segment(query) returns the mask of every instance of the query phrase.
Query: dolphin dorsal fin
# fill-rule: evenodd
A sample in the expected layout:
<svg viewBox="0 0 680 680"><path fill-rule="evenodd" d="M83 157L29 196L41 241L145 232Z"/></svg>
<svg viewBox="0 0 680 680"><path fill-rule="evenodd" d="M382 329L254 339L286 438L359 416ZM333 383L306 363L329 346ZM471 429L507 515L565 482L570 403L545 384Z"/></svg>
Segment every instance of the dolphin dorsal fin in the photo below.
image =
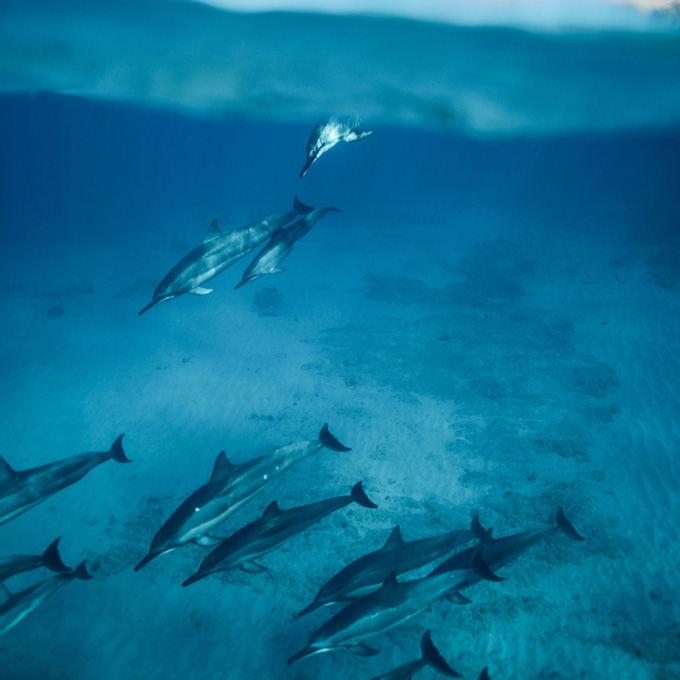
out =
<svg viewBox="0 0 680 680"><path fill-rule="evenodd" d="M205 237L204 236L203 242L205 243L212 240L217 237L224 233L219 229L218 224L216 219L213 219L211 222Z"/></svg>
<svg viewBox="0 0 680 680"><path fill-rule="evenodd" d="M225 451L221 451L218 455L214 466L210 481L212 482L228 475L235 466L227 459Z"/></svg>
<svg viewBox="0 0 680 680"><path fill-rule="evenodd" d="M5 460L0 455L0 483L7 481L11 478L16 474L15 472Z"/></svg>
<svg viewBox="0 0 680 680"><path fill-rule="evenodd" d="M281 511L276 500L268 505L263 514L261 519L266 520L271 519L277 516Z"/></svg>
<svg viewBox="0 0 680 680"><path fill-rule="evenodd" d="M400 525L395 526L383 547L382 550L388 550L396 548L402 546L404 542L400 530Z"/></svg>
<svg viewBox="0 0 680 680"><path fill-rule="evenodd" d="M393 570L388 576L382 584L380 590L393 587L399 584L397 577L397 570Z"/></svg>

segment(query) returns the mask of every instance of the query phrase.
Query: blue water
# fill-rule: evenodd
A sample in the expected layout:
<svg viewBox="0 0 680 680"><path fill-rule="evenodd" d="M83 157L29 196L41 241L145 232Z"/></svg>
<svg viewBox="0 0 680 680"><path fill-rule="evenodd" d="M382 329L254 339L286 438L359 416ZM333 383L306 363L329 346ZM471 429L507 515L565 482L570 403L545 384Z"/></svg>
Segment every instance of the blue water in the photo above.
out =
<svg viewBox="0 0 680 680"><path fill-rule="evenodd" d="M677 85L680 39L675 31L529 33L510 29L467 29L404 21L290 14L236 15L180 4L150 3L113 12L73 5L42 14L39 5L13 6L4 17L0 109L0 288L3 457L18 471L86 451L106 450L122 431L131 466L107 461L82 480L0 528L0 554L40 554L55 537L69 567L86 559L94 580L69 584L0 638L0 679L61 678L371 678L416 657L426 628L447 661L467 678L488 666L491 678L680 678L677 578L680 560L674 519L680 510L678 333L680 324L680 102ZM341 650L285 665L335 609L293 620L326 580L349 562L381 546L396 523L409 540L466 527L476 512L497 537L548 525L560 505L586 542L551 537L500 572L507 580L469 588L470 606L442 602L368 643L382 653L366 659ZM219 450L237 463L295 441L314 438L324 422L353 451L316 453L266 488L219 529L224 536L258 517L273 499L287 508L346 493L360 479L378 510L343 509L262 559L266 573L226 572L187 589L180 587L207 552L185 545L134 573L155 533L180 502L208 479ZM288 209L296 195L307 204L340 208L320 221L285 262L286 271L232 290L252 257L247 256L211 282L212 295L182 295L138 316L164 274L202 240L213 217L225 231ZM299 180L309 134L317 118L334 107L374 135L330 150ZM5 583L12 593L50 575L33 571Z"/></svg>

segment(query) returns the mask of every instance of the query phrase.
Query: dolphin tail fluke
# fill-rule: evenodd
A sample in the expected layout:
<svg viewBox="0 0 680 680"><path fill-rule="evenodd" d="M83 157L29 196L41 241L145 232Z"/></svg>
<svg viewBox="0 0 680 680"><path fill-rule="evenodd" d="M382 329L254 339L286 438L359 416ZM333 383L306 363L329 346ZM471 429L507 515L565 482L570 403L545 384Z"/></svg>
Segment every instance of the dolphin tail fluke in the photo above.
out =
<svg viewBox="0 0 680 680"><path fill-rule="evenodd" d="M498 576L494 573L492 571L488 565L484 560L483 555L483 548L481 545L475 554L472 562L472 566L476 573L482 578L489 581L498 582L505 580L504 578Z"/></svg>
<svg viewBox="0 0 680 680"><path fill-rule="evenodd" d="M127 458L123 449L122 445L122 441L124 434L121 434L115 441L111 447L110 452L111 457L117 462L122 463L128 463L133 462Z"/></svg>
<svg viewBox="0 0 680 680"><path fill-rule="evenodd" d="M330 432L328 428L328 424L324 424L319 435L319 440L323 447L334 451L345 452L352 450L350 448L346 447L337 440Z"/></svg>
<svg viewBox="0 0 680 680"><path fill-rule="evenodd" d="M488 672L488 667L485 667L480 673L478 680L490 680L490 678Z"/></svg>
<svg viewBox="0 0 680 680"><path fill-rule="evenodd" d="M574 529L573 526L564 514L562 508L558 508L556 516L557 525L560 530L573 540L580 541L586 540Z"/></svg>
<svg viewBox="0 0 680 680"><path fill-rule="evenodd" d="M463 676L451 668L440 654L438 650L433 643L431 639L431 631L427 630L424 634L421 640L421 651L423 660L429 665L440 673L448 677L461 677Z"/></svg>
<svg viewBox="0 0 680 680"><path fill-rule="evenodd" d="M363 489L362 482L360 481L352 488L351 495L353 501L364 507L372 509L379 507L375 504L368 498Z"/></svg>
<svg viewBox="0 0 680 680"><path fill-rule="evenodd" d="M42 555L42 560L45 567L55 572L68 572L72 570L64 564L58 551L58 545L61 538L58 538L52 542Z"/></svg>
<svg viewBox="0 0 680 680"><path fill-rule="evenodd" d="M302 215L310 213L314 208L303 203L299 200L296 195L294 198L294 205L293 203L294 210L297 214Z"/></svg>
<svg viewBox="0 0 680 680"><path fill-rule="evenodd" d="M71 573L75 578L82 580L89 580L93 578L91 574L87 570L86 565L86 561L82 561Z"/></svg>

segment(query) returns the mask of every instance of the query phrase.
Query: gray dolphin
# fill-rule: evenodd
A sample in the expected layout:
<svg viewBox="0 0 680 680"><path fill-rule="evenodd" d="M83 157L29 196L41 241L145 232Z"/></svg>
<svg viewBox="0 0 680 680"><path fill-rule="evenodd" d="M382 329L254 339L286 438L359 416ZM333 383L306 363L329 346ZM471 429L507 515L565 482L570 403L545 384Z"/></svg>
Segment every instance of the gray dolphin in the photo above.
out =
<svg viewBox="0 0 680 680"><path fill-rule="evenodd" d="M3 524L48 498L57 492L81 479L92 469L112 458L119 463L130 463L123 450L121 434L116 440L109 451L84 453L31 469L20 471L14 471L4 459L0 456L0 524Z"/></svg>
<svg viewBox="0 0 680 680"><path fill-rule="evenodd" d="M212 221L202 244L193 250L178 262L163 279L154 292L152 301L139 311L140 315L158 303L175 298L186 293L201 295L211 293L212 289L203 288L203 284L219 274L297 216L310 212L312 208L305 205L295 198L293 211L272 215L264 219L233 230L229 232L223 232L218 228L216 219Z"/></svg>
<svg viewBox="0 0 680 680"><path fill-rule="evenodd" d="M397 582L396 572L392 572L380 589L352 602L313 633L307 646L288 660L289 664L311 655L345 648L360 656L371 656L379 652L365 645L365 640L387 631L410 619L444 596L454 597L461 584L475 576L495 581L501 580L490 571L478 550L471 569L448 572L440 575L403 582Z"/></svg>
<svg viewBox="0 0 680 680"><path fill-rule="evenodd" d="M328 211L341 211L331 206L323 208L315 209L293 224L274 233L270 241L248 266L243 275L241 281L234 287L237 289L249 282L268 274L282 273L285 269L280 267L281 262L288 256L299 242Z"/></svg>
<svg viewBox="0 0 680 680"><path fill-rule="evenodd" d="M58 590L75 579L88 580L92 578L86 568L84 561L78 567L65 573L61 573L42 581L16 593L10 593L4 585L0 585L0 635L4 634L15 626Z"/></svg>
<svg viewBox="0 0 680 680"><path fill-rule="evenodd" d="M300 173L301 179L305 175L309 168L318 158L340 142L351 142L360 140L370 135L374 131L360 131L354 128L349 121L332 117L328 119L322 118L318 120L309 138L307 148L307 159Z"/></svg>
<svg viewBox="0 0 680 680"><path fill-rule="evenodd" d="M20 555L0 557L0 583L18 574L40 568L45 567L55 572L67 572L71 569L65 565L62 560L58 551L58 545L60 538L55 539L42 555Z"/></svg>
<svg viewBox="0 0 680 680"><path fill-rule="evenodd" d="M254 562L260 557L279 547L292 538L328 515L354 502L366 508L378 507L369 500L362 488L362 482L358 482L351 490L351 495L334 497L326 500L281 511L276 500L270 504L259 519L242 528L219 544L204 560L200 566L198 572L184 582L183 587L193 583L211 574L239 567L244 571L251 573L259 573L268 569Z"/></svg>
<svg viewBox="0 0 680 680"><path fill-rule="evenodd" d="M421 658L404 664L372 679L373 680L409 680L417 673L425 667L429 665L443 675L450 677L463 677L447 664L431 640L431 631L427 630L421 638Z"/></svg>
<svg viewBox="0 0 680 680"><path fill-rule="evenodd" d="M212 537L207 533L223 522L272 480L300 461L324 448L336 451L350 451L330 433L326 423L321 430L318 440L298 442L281 448L268 455L260 456L237 466L229 462L224 451L219 454L215 463L211 479L185 500L162 526L153 539L147 556L134 568L136 572L156 557L189 542L193 542L203 545L213 545L223 540Z"/></svg>
<svg viewBox="0 0 680 680"><path fill-rule="evenodd" d="M542 540L561 532L576 541L584 541L583 537L579 535L564 514L560 507L556 514L556 526L547 527L531 531L523 532L499 539L492 538L490 530L486 531L479 523L477 516L473 522L474 529L478 537L482 539L481 548L484 561L495 571L511 562ZM430 576L436 576L454 570L468 570L478 548L473 548L461 552L448 559L431 572ZM472 574L472 581L461 585L461 589L466 588L480 580Z"/></svg>
<svg viewBox="0 0 680 680"><path fill-rule="evenodd" d="M396 526L381 549L363 556L345 567L333 577L320 589L313 602L299 613L298 618L320 607L339 602L347 602L369 593L381 585L393 570L399 575L417 569L438 559L451 551L457 546L476 537L472 530L460 530L408 542L404 541L400 532L400 527Z"/></svg>

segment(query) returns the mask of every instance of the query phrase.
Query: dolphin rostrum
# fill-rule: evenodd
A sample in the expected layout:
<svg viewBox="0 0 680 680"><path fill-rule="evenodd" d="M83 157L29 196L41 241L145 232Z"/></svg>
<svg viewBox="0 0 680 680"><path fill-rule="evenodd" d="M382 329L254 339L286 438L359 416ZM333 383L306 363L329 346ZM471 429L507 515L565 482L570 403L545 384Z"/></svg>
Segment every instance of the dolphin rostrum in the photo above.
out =
<svg viewBox="0 0 680 680"><path fill-rule="evenodd" d="M147 555L135 568L135 572L158 556L191 541L203 545L212 545L222 541L212 537L207 533L223 522L272 480L300 461L324 448L336 451L350 451L330 433L326 423L321 430L318 440L298 442L281 448L268 455L260 456L239 465L231 464L223 450L217 457L211 479L185 500L162 526L154 537Z"/></svg>
<svg viewBox="0 0 680 680"><path fill-rule="evenodd" d="M300 174L301 179L305 175L311 165L322 155L340 142L351 142L360 140L370 135L374 131L361 131L354 129L349 121L339 119L332 117L328 119L322 118L318 120L309 138L307 148L307 159Z"/></svg>
<svg viewBox="0 0 680 680"><path fill-rule="evenodd" d="M475 534L470 530L458 530L435 536L407 542L401 536L400 527L396 526L392 531L384 546L379 550L363 556L345 567L333 577L320 589L313 602L297 615L302 616L320 607L339 602L351 601L378 588L392 571L400 575L419 568L436 560L450 552L457 546L475 538Z"/></svg>
<svg viewBox="0 0 680 680"><path fill-rule="evenodd" d="M65 565L62 560L58 551L58 545L60 538L55 539L42 555L19 555L4 557L0 557L0 583L18 574L40 568L45 567L55 572L67 572L71 569Z"/></svg>
<svg viewBox="0 0 680 680"><path fill-rule="evenodd" d="M374 678L372 680L409 680L422 669L429 665L440 673L448 677L463 677L449 666L431 640L431 631L427 630L423 635L421 641L421 658L404 664L388 672Z"/></svg>
<svg viewBox="0 0 680 680"><path fill-rule="evenodd" d="M299 242L324 215L330 211L340 212L337 208L331 207L324 208L314 209L292 225L275 232L272 236L270 241L248 266L243 275L241 281L234 287L237 289L249 282L268 274L282 273L286 269L280 267L281 262L288 256Z"/></svg>
<svg viewBox="0 0 680 680"><path fill-rule="evenodd" d="M427 608L441 597L455 598L459 585L474 576L494 581L503 580L493 574L483 560L479 548L471 569L448 572L435 577L427 577L399 583L393 570L379 590L353 601L313 633L307 646L288 660L288 664L312 655L344 648L360 656L371 656L379 652L365 645L365 640L387 631L408 620Z"/></svg>
<svg viewBox="0 0 680 680"><path fill-rule="evenodd" d="M119 463L129 463L122 446L122 433L107 452L93 452L80 454L35 468L21 471L14 471L4 459L0 456L0 524L3 524L48 498L57 492L81 479L92 469L112 458Z"/></svg>
<svg viewBox="0 0 680 680"><path fill-rule="evenodd" d="M561 532L573 540L580 541L586 540L579 535L564 514L560 507L556 514L556 526L548 527L516 534L499 539L492 538L491 529L487 531L480 525L477 516L473 522L473 527L477 535L482 541L478 547L462 551L448 559L431 572L432 577L454 570L468 570L477 549L481 549L484 561L495 571L511 562L542 540ZM462 584L460 589L469 587L480 580L473 574L471 582Z"/></svg>
<svg viewBox="0 0 680 680"><path fill-rule="evenodd" d="M216 219L212 221L202 244L193 250L178 262L163 279L154 292L152 301L139 312L140 315L158 303L175 298L185 293L201 295L211 293L212 289L203 288L203 284L218 275L293 219L298 215L310 212L312 208L305 205L295 198L293 211L272 215L264 219L233 230L229 232L223 232L218 228Z"/></svg>
<svg viewBox="0 0 680 680"><path fill-rule="evenodd" d="M10 593L4 585L0 585L0 635L6 633L33 611L55 592L75 579L88 580L92 578L86 568L84 561L74 569L53 576L16 593Z"/></svg>
<svg viewBox="0 0 680 680"><path fill-rule="evenodd" d="M268 569L258 564L255 560L279 547L307 528L320 521L330 514L354 502L366 508L378 507L369 500L362 488L362 482L358 482L351 490L351 495L334 497L326 500L281 511L276 500L270 504L259 519L244 527L220 543L204 560L200 566L198 572L184 582L183 587L193 583L211 574L239 567L244 571L251 573L259 573Z"/></svg>

